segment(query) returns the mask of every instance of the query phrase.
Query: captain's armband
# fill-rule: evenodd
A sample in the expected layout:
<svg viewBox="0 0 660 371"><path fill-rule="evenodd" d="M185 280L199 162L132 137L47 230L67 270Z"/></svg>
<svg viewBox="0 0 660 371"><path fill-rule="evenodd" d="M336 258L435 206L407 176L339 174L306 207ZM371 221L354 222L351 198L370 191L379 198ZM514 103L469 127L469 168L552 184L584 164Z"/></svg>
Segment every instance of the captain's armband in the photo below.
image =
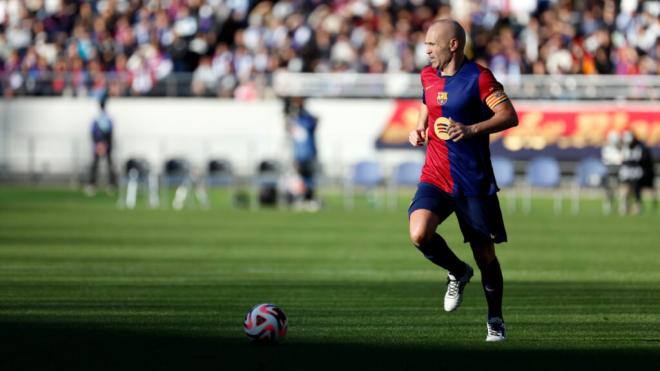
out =
<svg viewBox="0 0 660 371"><path fill-rule="evenodd" d="M486 97L485 102L487 105L491 110L501 103L509 99L505 92L502 90L496 90Z"/></svg>

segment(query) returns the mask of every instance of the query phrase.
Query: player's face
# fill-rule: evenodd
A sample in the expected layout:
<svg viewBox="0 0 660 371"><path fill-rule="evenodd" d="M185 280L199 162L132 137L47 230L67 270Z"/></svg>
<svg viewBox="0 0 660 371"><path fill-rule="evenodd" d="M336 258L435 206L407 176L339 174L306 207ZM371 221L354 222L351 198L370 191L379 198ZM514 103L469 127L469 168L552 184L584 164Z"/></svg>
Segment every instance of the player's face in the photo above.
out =
<svg viewBox="0 0 660 371"><path fill-rule="evenodd" d="M433 68L441 69L451 61L452 55L450 44L451 39L450 39L448 30L440 24L436 26L432 27L427 31L425 39L426 51Z"/></svg>

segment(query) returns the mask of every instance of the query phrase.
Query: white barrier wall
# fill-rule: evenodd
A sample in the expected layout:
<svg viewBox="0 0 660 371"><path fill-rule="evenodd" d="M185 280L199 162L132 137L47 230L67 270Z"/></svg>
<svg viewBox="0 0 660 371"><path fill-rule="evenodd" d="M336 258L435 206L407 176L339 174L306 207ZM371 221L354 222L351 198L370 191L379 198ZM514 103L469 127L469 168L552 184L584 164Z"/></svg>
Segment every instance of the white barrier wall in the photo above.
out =
<svg viewBox="0 0 660 371"><path fill-rule="evenodd" d="M130 157L144 157L159 170L166 158L182 156L201 168L210 158L225 158L232 162L240 174L251 174L259 160L270 158L285 160L289 157L285 133L281 101L275 100L249 103L210 99L176 99L118 98L109 100L107 108L115 123L115 147L114 156L117 167ZM90 124L98 109L97 101L87 98L35 98L27 99L3 100L0 104L0 164L11 173L73 174L86 170L91 160ZM390 100L318 100L308 99L308 109L320 118L317 134L320 160L329 176L339 176L351 162L363 159L377 159L387 167L402 160L423 158L420 151L377 151L374 144L392 111L394 102Z"/></svg>

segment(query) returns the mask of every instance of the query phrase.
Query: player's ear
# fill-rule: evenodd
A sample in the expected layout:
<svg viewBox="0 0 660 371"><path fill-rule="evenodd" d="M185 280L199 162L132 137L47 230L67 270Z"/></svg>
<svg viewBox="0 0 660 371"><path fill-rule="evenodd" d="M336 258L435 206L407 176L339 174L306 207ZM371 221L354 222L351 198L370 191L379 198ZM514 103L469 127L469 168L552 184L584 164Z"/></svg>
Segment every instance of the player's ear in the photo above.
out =
<svg viewBox="0 0 660 371"><path fill-rule="evenodd" d="M450 41L450 50L451 52L455 52L458 48L458 40L455 38L451 38Z"/></svg>

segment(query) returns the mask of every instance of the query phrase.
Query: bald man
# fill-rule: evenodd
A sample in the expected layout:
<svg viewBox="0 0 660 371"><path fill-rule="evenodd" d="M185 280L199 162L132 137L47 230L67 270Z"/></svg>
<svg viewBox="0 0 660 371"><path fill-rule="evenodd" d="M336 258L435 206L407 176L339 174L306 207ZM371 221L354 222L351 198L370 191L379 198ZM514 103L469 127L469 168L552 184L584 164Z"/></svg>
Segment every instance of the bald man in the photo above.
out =
<svg viewBox="0 0 660 371"><path fill-rule="evenodd" d="M425 45L430 64L420 72L423 88L422 103L416 129L408 135L412 146L427 145L426 158L419 184L409 210L409 230L411 241L428 260L448 271L447 290L444 299L444 310L448 312L456 310L462 302L464 289L473 275L472 267L457 257L436 230L442 222L455 212L465 242L469 243L476 263L481 272L482 284L488 307L486 341L502 341L507 338L502 311L503 277L493 244L507 241L507 237L497 195L498 189L490 160L489 135L517 125L517 114L501 85L489 70L465 58L464 51L466 36L463 27L455 20L444 19L433 22L426 32Z"/></svg>

